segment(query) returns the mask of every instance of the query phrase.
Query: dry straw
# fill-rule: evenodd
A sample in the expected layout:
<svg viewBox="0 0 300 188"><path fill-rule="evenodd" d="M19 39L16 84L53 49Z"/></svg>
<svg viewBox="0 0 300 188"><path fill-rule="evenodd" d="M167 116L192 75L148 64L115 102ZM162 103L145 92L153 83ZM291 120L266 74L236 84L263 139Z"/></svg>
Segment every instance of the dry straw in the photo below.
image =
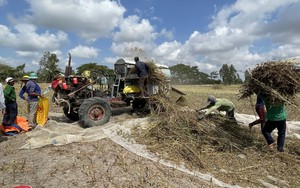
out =
<svg viewBox="0 0 300 188"><path fill-rule="evenodd" d="M143 131L136 131L134 135L138 143L145 144L150 151L157 153L163 158L179 163L185 162L184 163L191 168L205 168L206 164L201 159L201 154L205 152L239 152L252 144L252 139L248 131L225 117L216 114L212 115L201 121L197 121L197 113L187 107L183 108L182 106L175 104L171 104L167 98L157 96L156 98L150 101L155 101L155 105L152 105L152 113L150 119L151 124Z"/></svg>
<svg viewBox="0 0 300 188"><path fill-rule="evenodd" d="M201 157L203 153L212 152L216 155L222 155L227 152L234 152L239 153L244 152L245 148L255 147L259 147L263 144L257 144L253 138L246 126L241 126L227 118L218 114L213 114L200 121L197 120L197 115L196 111L169 101L173 101L187 103L186 99L172 100L164 95L159 95L150 97L149 103L151 111L150 122L146 128L141 130L137 129L133 131L133 135L138 143L146 145L149 150L164 159L167 159L180 164L184 163L187 167L195 169L204 168L209 165ZM252 72L252 81L245 85L242 93L244 98L250 96L255 92L262 92L269 95L273 100L283 100L294 95L299 85L299 81L294 74L294 67L288 63L278 66L273 63L264 63ZM287 76L284 77L285 86L280 80L276 80L273 76L278 77L280 71L286 72ZM161 77L156 77L157 80L162 81ZM156 76L153 70L151 76Z"/></svg>
<svg viewBox="0 0 300 188"><path fill-rule="evenodd" d="M299 62L291 61L272 61L268 62L265 62L258 65L251 71L251 76L250 80L243 85L240 91L241 94L240 99L243 99L250 96L255 93L265 96L271 103L275 103L277 101L283 101L289 104L296 106L295 99L296 94L300 89L300 71Z"/></svg>

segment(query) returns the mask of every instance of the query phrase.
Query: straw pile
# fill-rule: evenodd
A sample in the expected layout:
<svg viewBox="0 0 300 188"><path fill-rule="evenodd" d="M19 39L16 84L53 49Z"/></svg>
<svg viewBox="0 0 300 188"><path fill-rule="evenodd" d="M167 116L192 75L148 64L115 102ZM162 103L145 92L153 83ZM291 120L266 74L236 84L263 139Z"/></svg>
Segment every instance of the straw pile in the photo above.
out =
<svg viewBox="0 0 300 188"><path fill-rule="evenodd" d="M165 76L155 64L153 61L149 61L145 62L145 63L148 69L148 79L151 81L158 83L164 83L166 81L166 77ZM130 73L136 73L136 69L134 66L130 71Z"/></svg>
<svg viewBox="0 0 300 188"><path fill-rule="evenodd" d="M148 72L149 74L148 79L152 81L156 81L154 82L159 83L164 84L166 82L166 78L165 76L155 64L153 61L147 61L149 62L145 62L145 63L148 68Z"/></svg>
<svg viewBox="0 0 300 188"><path fill-rule="evenodd" d="M251 72L251 77L249 81L243 85L240 91L241 95L240 98L242 99L250 96L255 93L265 96L271 103L278 101L284 101L290 104L296 105L294 100L296 93L299 92L300 86L300 71L299 67L300 63L292 61L272 61L270 62L266 62L262 63L255 68Z"/></svg>
<svg viewBox="0 0 300 188"><path fill-rule="evenodd" d="M145 130L139 131L134 131L133 134L137 142L146 145L148 149L152 152L159 154L160 157L179 163L183 162L188 166L192 168L203 168L206 166L205 162L201 160L201 154L205 152L222 152L226 151L231 152L241 151L246 147L252 144L252 139L248 133L244 129L228 119L219 115L213 115L198 122L196 112L187 108L182 109L179 105L171 104L165 99L161 98L154 101L159 101L161 108L153 112L151 118L151 123Z"/></svg>

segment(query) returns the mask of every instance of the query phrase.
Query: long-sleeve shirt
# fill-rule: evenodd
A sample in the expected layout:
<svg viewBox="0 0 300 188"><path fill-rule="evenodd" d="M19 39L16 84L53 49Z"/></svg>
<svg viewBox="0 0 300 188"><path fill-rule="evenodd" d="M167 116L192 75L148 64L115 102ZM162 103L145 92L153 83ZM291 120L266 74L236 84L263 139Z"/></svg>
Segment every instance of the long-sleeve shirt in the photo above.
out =
<svg viewBox="0 0 300 188"><path fill-rule="evenodd" d="M217 98L215 104L213 106L209 107L205 113L205 115L207 115L213 112L214 111L224 111L228 112L232 111L235 107L233 103L229 100L224 98Z"/></svg>
<svg viewBox="0 0 300 188"><path fill-rule="evenodd" d="M24 101L25 99L24 95L26 92L26 83L22 88L19 93L19 97L23 99Z"/></svg>
<svg viewBox="0 0 300 188"><path fill-rule="evenodd" d="M6 108L5 103L3 90L1 82L0 84L0 110L3 109L5 109Z"/></svg>
<svg viewBox="0 0 300 188"><path fill-rule="evenodd" d="M11 102L15 102L16 100L16 95L15 88L12 86L8 84L7 84L4 90L4 95L5 101L6 103Z"/></svg>

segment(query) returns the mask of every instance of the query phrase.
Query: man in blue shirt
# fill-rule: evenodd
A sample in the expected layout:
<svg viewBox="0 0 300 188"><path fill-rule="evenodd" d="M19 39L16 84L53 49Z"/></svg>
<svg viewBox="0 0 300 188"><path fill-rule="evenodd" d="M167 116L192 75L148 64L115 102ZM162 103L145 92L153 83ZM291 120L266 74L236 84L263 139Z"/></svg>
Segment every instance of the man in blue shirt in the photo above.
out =
<svg viewBox="0 0 300 188"><path fill-rule="evenodd" d="M148 79L148 71L147 67L145 63L139 60L139 57L135 57L134 60L136 62L135 66L137 74L139 78L139 85L141 92L141 97L145 97L145 93L146 94L148 95L146 90L145 87L147 83Z"/></svg>
<svg viewBox="0 0 300 188"><path fill-rule="evenodd" d="M36 83L36 79L38 78L36 73L31 73L29 77L29 81L26 84L26 92L28 95L29 110L28 119L29 127L34 128L35 128L37 124L36 121L36 116L38 104L38 98L39 96L42 97L41 92L40 86Z"/></svg>
<svg viewBox="0 0 300 188"><path fill-rule="evenodd" d="M26 92L26 83L28 82L29 78L28 74L27 76L26 74L21 80L22 82L21 89L19 93L19 97L23 99L23 100L27 100L25 96L24 95Z"/></svg>

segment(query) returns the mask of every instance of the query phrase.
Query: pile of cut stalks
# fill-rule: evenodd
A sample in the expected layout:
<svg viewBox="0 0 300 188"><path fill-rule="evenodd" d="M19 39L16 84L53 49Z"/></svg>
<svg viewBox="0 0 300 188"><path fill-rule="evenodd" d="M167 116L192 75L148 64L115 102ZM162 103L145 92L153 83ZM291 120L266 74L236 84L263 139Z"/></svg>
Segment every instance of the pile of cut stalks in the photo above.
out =
<svg viewBox="0 0 300 188"><path fill-rule="evenodd" d="M296 94L300 91L300 62L295 61L291 60L287 60L285 61L274 61L264 62L254 68L250 73L250 78L242 87L240 91L240 99L243 99L249 97L253 94L257 94L263 96L271 103L274 103L282 101L292 105L297 106L295 99Z"/></svg>

